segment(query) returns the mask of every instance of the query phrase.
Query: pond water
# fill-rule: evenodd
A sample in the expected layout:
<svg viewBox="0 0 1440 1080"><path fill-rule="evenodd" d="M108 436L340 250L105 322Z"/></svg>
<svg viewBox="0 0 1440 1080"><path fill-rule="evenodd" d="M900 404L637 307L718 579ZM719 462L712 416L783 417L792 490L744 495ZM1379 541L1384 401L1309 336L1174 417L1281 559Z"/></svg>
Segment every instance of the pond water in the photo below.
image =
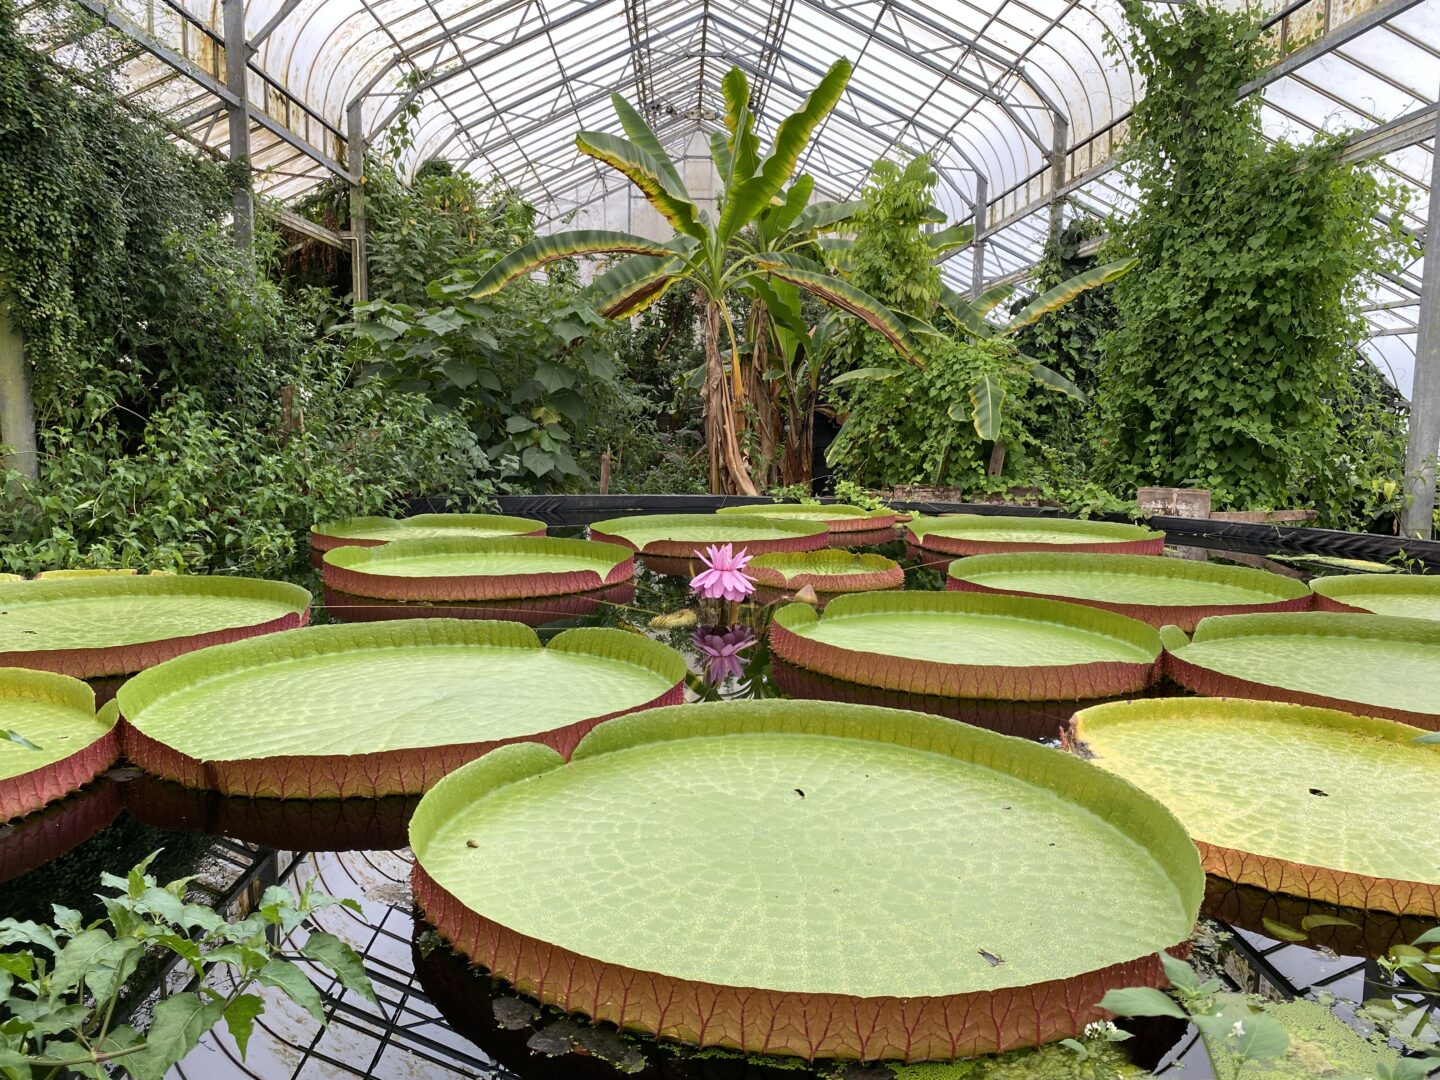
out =
<svg viewBox="0 0 1440 1080"><path fill-rule="evenodd" d="M297 948L310 928L335 933L361 953L380 1000L372 1005L311 968L326 997L329 1026L319 1030L301 1009L272 996L243 1062L223 1029L206 1038L172 1075L199 1080L358 1077L393 1080L481 1077L511 1080L601 1080L628 1075L679 1080L797 1080L804 1077L889 1080L889 1067L797 1067L713 1053L697 1054L579 1023L515 997L467 968L412 914L405 826L416 799L354 800L314 804L227 799L188 791L120 767L78 795L0 833L0 914L48 921L52 902L99 914L94 894L101 871L122 873L153 850L163 849L151 870L163 881L192 874L194 897L228 914L245 912L268 884L314 885L323 892L357 901L360 909L328 908L291 934ZM682 651L690 662L689 700L784 696L786 687L824 696L929 709L1051 744L1075 705L979 706L864 692L772 663L764 636L773 607L747 605L726 625L722 607L703 609L697 624L655 630L650 620L688 607L687 581L641 568L633 592L583 606L557 599L512 607L509 614L537 626L543 638L576 625L634 626ZM1367 918L1360 929L1328 928L1332 936L1296 944L1268 935L1265 921L1296 927L1310 907L1212 880L1196 942L1196 963L1219 972L1238 988L1278 999L1321 995L1347 1023L1380 969L1369 956L1422 930L1391 917ZM1125 1045L1138 1066L1162 1076L1201 1078L1213 1075L1194 1031L1178 1021L1129 1021L1122 1024L1137 1036ZM941 589L947 559L925 560L894 542L866 549L903 560L909 589ZM184 972L156 970L138 976L126 1007L142 1018L163 982L185 979ZM317 623L364 614L332 594L316 611Z"/></svg>

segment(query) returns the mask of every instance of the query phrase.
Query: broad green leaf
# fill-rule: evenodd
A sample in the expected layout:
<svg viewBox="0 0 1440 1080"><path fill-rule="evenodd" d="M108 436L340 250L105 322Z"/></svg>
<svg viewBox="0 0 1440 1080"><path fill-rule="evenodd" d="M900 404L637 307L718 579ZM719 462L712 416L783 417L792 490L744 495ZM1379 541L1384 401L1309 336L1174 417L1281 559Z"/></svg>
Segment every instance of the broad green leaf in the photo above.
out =
<svg viewBox="0 0 1440 1080"><path fill-rule="evenodd" d="M727 182L733 168L733 160L730 149L729 139L725 133L716 131L710 134L710 145L711 157L717 172L723 183Z"/></svg>
<svg viewBox="0 0 1440 1080"><path fill-rule="evenodd" d="M724 209L716 232L720 243L727 243L765 208L784 188L815 131L839 101L849 80L854 64L843 58L834 63L798 111L781 121L769 154L758 174L727 190Z"/></svg>
<svg viewBox="0 0 1440 1080"><path fill-rule="evenodd" d="M761 222L767 235L776 239L792 229L797 218L807 211L814 188L814 178L808 174L800 174L784 194L784 201L779 205L772 205L761 214Z"/></svg>
<svg viewBox="0 0 1440 1080"><path fill-rule="evenodd" d="M0 738L20 746L25 749L36 751L43 749L18 732L8 729L0 729Z"/></svg>
<svg viewBox="0 0 1440 1080"><path fill-rule="evenodd" d="M1172 956L1167 952L1161 951L1159 956L1167 978L1176 989L1192 994L1198 986L1198 979L1195 970L1189 963Z"/></svg>
<svg viewBox="0 0 1440 1080"><path fill-rule="evenodd" d="M1177 1002L1161 991L1151 988L1137 987L1108 991L1099 1003L1101 1008L1120 1016L1166 1016L1184 1020L1189 1017Z"/></svg>
<svg viewBox="0 0 1440 1080"><path fill-rule="evenodd" d="M318 932L310 935L300 950L304 955L320 963L334 972L344 986L356 992L373 1003L376 999L371 982L366 973L362 961L352 948L331 934Z"/></svg>
<svg viewBox="0 0 1440 1080"><path fill-rule="evenodd" d="M540 237L506 256L493 265L480 280L471 296L476 300L496 292L510 283L555 261L586 255L625 254L670 257L676 253L670 246L629 233L606 230L580 230Z"/></svg>
<svg viewBox="0 0 1440 1080"><path fill-rule="evenodd" d="M826 302L859 318L886 338L903 358L918 366L922 366L909 333L904 324L895 314L866 292L827 272L818 264L793 254L768 254L758 258L757 262L765 272L793 284Z"/></svg>
<svg viewBox="0 0 1440 1080"><path fill-rule="evenodd" d="M264 1011L265 1005L264 999L258 995L248 993L240 995L225 1009L223 1014L228 1031L236 1043L242 1062L245 1058L251 1034L257 1017Z"/></svg>
<svg viewBox="0 0 1440 1080"><path fill-rule="evenodd" d="M69 993L77 987L96 956L114 941L109 931L93 927L72 938L56 956L51 978L50 1000L54 1002L62 995Z"/></svg>
<svg viewBox="0 0 1440 1080"><path fill-rule="evenodd" d="M688 195L672 192L660 173L661 166L647 153L631 141L605 132L583 131L576 135L576 144L582 153L597 159L620 172L639 188L653 207L678 231L704 241L708 232L697 218L697 208Z"/></svg>
<svg viewBox="0 0 1440 1080"><path fill-rule="evenodd" d="M1088 402L1088 398L1072 381L1048 366L1037 362L1029 362L1026 369L1032 378L1047 388L1064 394L1082 402Z"/></svg>
<svg viewBox="0 0 1440 1080"><path fill-rule="evenodd" d="M1436 927L1422 934L1413 941L1412 945L1419 947L1425 945L1440 944L1440 927Z"/></svg>
<svg viewBox="0 0 1440 1080"><path fill-rule="evenodd" d="M862 201L840 201L822 200L811 204L796 218L792 227L794 232L803 234L832 228L849 222L864 206Z"/></svg>
<svg viewBox="0 0 1440 1080"><path fill-rule="evenodd" d="M732 159L732 166L728 173L722 173L727 195L732 187L752 177L758 167L758 145L753 130L753 118L749 106L750 91L748 80L740 67L732 67L722 78L721 86L726 105L725 126L730 135L729 152Z"/></svg>
<svg viewBox="0 0 1440 1080"><path fill-rule="evenodd" d="M901 369L877 367L866 367L851 370L841 373L830 380L830 385L842 385L846 383L862 381L881 381L889 379L901 373Z"/></svg>
<svg viewBox="0 0 1440 1080"><path fill-rule="evenodd" d="M112 942L96 952L83 976L84 983L97 1000L107 1000L116 994L121 986L134 971L143 953L143 944L138 940L131 938L122 938Z"/></svg>
<svg viewBox="0 0 1440 1080"><path fill-rule="evenodd" d="M638 314L662 296L677 281L685 266L684 261L677 256L636 255L626 259L595 279L585 293L597 311L608 318L623 318Z"/></svg>
<svg viewBox="0 0 1440 1080"><path fill-rule="evenodd" d="M612 104L628 139L645 154L649 156L670 194L690 201L689 193L675 165L660 143L653 130L643 118L619 93L611 95Z"/></svg>
<svg viewBox="0 0 1440 1080"><path fill-rule="evenodd" d="M1292 942L1300 942L1308 940L1308 934L1288 924L1267 917L1262 919L1262 923L1267 933L1277 939Z"/></svg>
<svg viewBox="0 0 1440 1080"><path fill-rule="evenodd" d="M1063 1046L1075 1053L1080 1061L1087 1060L1090 1056L1090 1051L1084 1044L1073 1038L1061 1039L1059 1045Z"/></svg>
<svg viewBox="0 0 1440 1080"><path fill-rule="evenodd" d="M1022 309L1006 326L1006 332L1013 332L1037 321L1045 315L1060 308L1085 291L1101 286L1117 279L1133 268L1138 260L1130 258L1095 267L1071 278L1038 296Z"/></svg>
<svg viewBox="0 0 1440 1080"><path fill-rule="evenodd" d="M302 970L290 961L276 958L271 960L258 972L257 979L261 984L281 990L294 1002L304 1008L321 1025L326 1023L322 999L318 990Z"/></svg>
<svg viewBox="0 0 1440 1080"><path fill-rule="evenodd" d="M1321 914L1312 914L1302 918L1301 927L1306 930L1312 930L1320 927L1331 926L1339 926L1355 928L1357 924L1350 920L1341 917Z"/></svg>
<svg viewBox="0 0 1440 1080"><path fill-rule="evenodd" d="M123 1059L128 1070L139 1080L162 1080L167 1072L197 1045L200 1038L220 1021L225 1011L223 1001L203 1001L191 994L183 993L161 1000L155 1007L153 1020L146 1034L146 1049Z"/></svg>
<svg viewBox="0 0 1440 1080"><path fill-rule="evenodd" d="M995 286L983 292L971 303L975 310L982 316L986 315L997 306L1007 300L1013 294L1015 286L1008 283Z"/></svg>
<svg viewBox="0 0 1440 1080"><path fill-rule="evenodd" d="M1007 392L993 376L985 375L970 389L970 398L972 406L972 416L977 434L983 441L994 441L999 438L1003 414L1002 411Z"/></svg>
<svg viewBox="0 0 1440 1080"><path fill-rule="evenodd" d="M970 244L974 236L974 228L970 225L961 225L957 224L933 233L925 234L927 240L936 254L941 254Z"/></svg>
<svg viewBox="0 0 1440 1080"><path fill-rule="evenodd" d="M975 337L983 339L994 336L998 328L985 320L977 302L973 302L949 287L941 284L941 301L943 306L963 329Z"/></svg>

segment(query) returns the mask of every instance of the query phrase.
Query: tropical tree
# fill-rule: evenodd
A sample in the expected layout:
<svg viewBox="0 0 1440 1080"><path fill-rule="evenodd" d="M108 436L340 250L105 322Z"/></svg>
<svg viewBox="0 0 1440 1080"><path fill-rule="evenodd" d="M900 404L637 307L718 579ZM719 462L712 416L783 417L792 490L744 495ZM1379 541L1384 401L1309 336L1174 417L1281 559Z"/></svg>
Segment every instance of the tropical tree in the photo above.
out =
<svg viewBox="0 0 1440 1080"><path fill-rule="evenodd" d="M500 260L481 279L472 296L482 298L554 261L580 256L629 255L595 280L590 293L596 310L613 319L636 315L676 285L687 284L702 295L706 365L702 391L712 491L758 494L744 437L748 396L732 305L737 294L767 302L775 298L776 283L816 296L825 304L856 316L886 338L903 359L919 364L906 321L863 291L833 274L802 250L847 215L843 204L810 201L814 181L804 174L786 189L798 161L820 124L840 100L854 65L841 58L830 69L799 110L779 123L770 153L763 158L750 107L750 88L738 67L722 78L726 129L711 136L711 155L720 178L718 217L697 206L651 127L619 94L611 98L625 136L582 130L575 139L579 150L624 174L676 231L662 242L619 231L585 230L549 235L527 244Z"/></svg>
<svg viewBox="0 0 1440 1080"><path fill-rule="evenodd" d="M1137 262L1131 258L1094 267L1070 278L1034 298L1005 324L992 323L986 316L1014 293L1013 284L998 285L971 300L942 285L941 304L962 332L974 338L1003 344L1013 350L1012 373L1026 375L1046 388L1085 402L1087 398L1070 379L1035 359L1021 353L1015 337L1018 332L1073 301L1084 292L1104 285L1126 274ZM963 401L950 405L950 418L962 422L968 414L980 439L994 443L989 471L990 475L998 475L1004 466L1005 444L1000 438L1006 392L1000 380L991 374L982 375L970 390L968 411Z"/></svg>

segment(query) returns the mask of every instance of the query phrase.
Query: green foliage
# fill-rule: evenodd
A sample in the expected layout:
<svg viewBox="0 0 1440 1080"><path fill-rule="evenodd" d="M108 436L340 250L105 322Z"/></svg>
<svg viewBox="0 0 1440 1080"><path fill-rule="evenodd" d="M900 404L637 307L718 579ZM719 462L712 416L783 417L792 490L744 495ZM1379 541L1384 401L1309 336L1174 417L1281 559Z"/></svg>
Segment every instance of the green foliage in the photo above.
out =
<svg viewBox="0 0 1440 1080"><path fill-rule="evenodd" d="M27 1080L76 1075L106 1080L117 1068L137 1080L161 1080L209 1031L223 1021L244 1058L255 1022L266 1006L263 997L250 991L258 984L276 988L325 1024L320 993L295 961L305 959L330 971L344 985L374 1002L374 993L358 955L338 938L322 932L310 932L298 954L285 954L274 944L280 934L294 930L315 911L338 903L358 909L353 901L340 901L306 888L298 897L280 886L267 887L253 913L230 923L209 907L187 901L188 877L161 885L147 871L157 851L123 876L101 874L105 916L87 924L79 912L56 904L51 926L6 918L0 924L0 1038L0 1067L11 1080ZM180 964L200 980L194 988L160 998L147 1031L118 1021L117 1008L125 983L148 956ZM209 981L223 971L223 991Z"/></svg>
<svg viewBox="0 0 1440 1080"><path fill-rule="evenodd" d="M1113 289L1117 326L1107 339L1098 401L1102 411L1101 475L1112 486L1199 484L1214 489L1216 507L1318 506L1325 524L1351 520L1357 480L1398 474L1396 425L1371 414L1348 428L1336 417L1356 396L1355 347L1364 333L1357 306L1366 277L1394 267L1409 247L1393 204L1400 196L1366 167L1339 165L1340 138L1324 135L1308 146L1267 145L1261 131L1258 94L1236 103L1236 90L1262 70L1268 59L1256 15L1210 5L1186 5L1152 16L1138 0L1127 0L1131 54L1148 87L1132 118L1126 169L1139 194L1134 218L1112 222L1113 250L1138 257L1142 268Z"/></svg>

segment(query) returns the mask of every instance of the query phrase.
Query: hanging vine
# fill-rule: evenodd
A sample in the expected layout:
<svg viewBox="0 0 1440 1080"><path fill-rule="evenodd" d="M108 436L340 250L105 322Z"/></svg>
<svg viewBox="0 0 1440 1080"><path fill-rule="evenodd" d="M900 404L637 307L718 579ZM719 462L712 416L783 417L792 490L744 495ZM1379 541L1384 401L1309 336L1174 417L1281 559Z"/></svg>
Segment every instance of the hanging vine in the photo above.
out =
<svg viewBox="0 0 1440 1080"><path fill-rule="evenodd" d="M1113 253L1139 256L1141 271L1118 283L1112 293L1118 327L1105 341L1098 400L1102 413L1100 475L1116 486L1196 484L1214 489L1217 507L1318 506L1327 520L1343 521L1353 512L1355 472L1398 469L1395 425L1381 414L1359 438L1337 422L1337 405L1354 397L1356 349L1365 332L1358 305L1368 277L1397 267L1409 246L1394 205L1401 196L1367 167L1340 163L1341 138L1324 134L1305 147L1265 142L1258 94L1237 102L1238 89L1265 69L1271 55L1255 16L1195 3L1152 17L1139 0L1126 0L1132 61L1147 87L1132 120L1125 167L1138 195L1134 217L1112 224Z"/></svg>

